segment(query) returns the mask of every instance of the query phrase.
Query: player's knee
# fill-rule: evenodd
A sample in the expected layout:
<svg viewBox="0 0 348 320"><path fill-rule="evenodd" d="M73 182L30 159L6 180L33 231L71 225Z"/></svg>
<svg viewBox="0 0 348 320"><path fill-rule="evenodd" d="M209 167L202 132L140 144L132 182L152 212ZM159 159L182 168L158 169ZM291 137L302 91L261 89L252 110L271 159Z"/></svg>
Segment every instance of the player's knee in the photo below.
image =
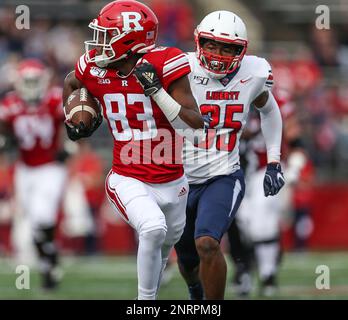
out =
<svg viewBox="0 0 348 320"><path fill-rule="evenodd" d="M177 225L172 228L169 230L168 230L166 242L170 245L172 246L176 244L180 239L183 233L185 225L185 223L182 224L178 225Z"/></svg>
<svg viewBox="0 0 348 320"><path fill-rule="evenodd" d="M175 244L175 249L177 256L177 260L179 268L181 272L185 272L185 274L190 273L192 273L194 269L198 266L200 262L199 257L195 248L195 244L191 245L191 242L187 243L186 239L181 238L180 241Z"/></svg>
<svg viewBox="0 0 348 320"><path fill-rule="evenodd" d="M164 228L160 228L154 230L142 232L139 236L139 240L142 241L144 241L151 245L151 247L161 247L163 244L165 240L166 236L166 231Z"/></svg>
<svg viewBox="0 0 348 320"><path fill-rule="evenodd" d="M207 236L203 236L201 237L200 237L195 240L196 246L197 251L201 259L207 259L211 258L217 254L220 250L220 246L218 241L215 239L211 237Z"/></svg>
<svg viewBox="0 0 348 320"><path fill-rule="evenodd" d="M156 215L150 216L145 216L136 224L135 228L137 231L139 235L145 234L146 233L150 233L153 231L164 230L166 233L168 228L166 223L165 216L161 213L157 213Z"/></svg>
<svg viewBox="0 0 348 320"><path fill-rule="evenodd" d="M54 230L55 230L54 226L50 227L42 227L36 226L38 227L33 227L32 232L34 240L34 242L38 242L42 243L49 242L53 242L54 240Z"/></svg>

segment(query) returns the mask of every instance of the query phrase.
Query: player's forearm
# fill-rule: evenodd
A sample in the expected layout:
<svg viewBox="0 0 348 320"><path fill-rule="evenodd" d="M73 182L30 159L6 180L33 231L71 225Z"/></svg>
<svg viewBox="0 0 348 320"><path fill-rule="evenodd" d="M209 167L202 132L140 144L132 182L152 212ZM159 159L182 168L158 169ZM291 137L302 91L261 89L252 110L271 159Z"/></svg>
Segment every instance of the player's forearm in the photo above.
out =
<svg viewBox="0 0 348 320"><path fill-rule="evenodd" d="M63 105L65 105L68 98L73 91L82 87L82 85L79 80L75 77L75 72L73 71L71 71L66 77L64 81L63 92Z"/></svg>
<svg viewBox="0 0 348 320"><path fill-rule="evenodd" d="M203 129L204 125L203 119L199 111L194 108L188 107L186 105L178 103L175 99L162 88L151 96L161 109L171 124L178 117L183 121L185 128L176 128L179 129L186 129L186 126L195 129Z"/></svg>
<svg viewBox="0 0 348 320"><path fill-rule="evenodd" d="M265 140L267 151L267 157L268 163L275 162L280 162L281 147L282 133L282 120L280 111L276 101L271 93L269 93L268 99L264 106L257 109L260 111L261 125L262 132Z"/></svg>
<svg viewBox="0 0 348 320"><path fill-rule="evenodd" d="M151 97L157 104L171 124L173 128L177 130L198 129L204 129L204 122L196 103L192 95L189 82L187 76L180 77L171 83L167 90L163 88L155 69L150 63L144 63L139 65L135 68L134 73L138 81L142 86L144 90L144 94Z"/></svg>
<svg viewBox="0 0 348 320"><path fill-rule="evenodd" d="M193 109L189 109L182 106L178 115L188 126L194 129L203 129L204 125L204 122L202 117L198 110Z"/></svg>

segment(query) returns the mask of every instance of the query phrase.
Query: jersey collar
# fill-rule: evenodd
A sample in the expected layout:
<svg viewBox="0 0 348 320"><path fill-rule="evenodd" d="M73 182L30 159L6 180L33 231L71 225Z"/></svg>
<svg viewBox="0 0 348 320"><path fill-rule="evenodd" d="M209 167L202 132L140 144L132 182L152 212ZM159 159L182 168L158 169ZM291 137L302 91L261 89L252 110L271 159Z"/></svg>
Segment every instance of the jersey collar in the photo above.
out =
<svg viewBox="0 0 348 320"><path fill-rule="evenodd" d="M223 78L218 81L225 87L226 87L238 72L240 68L240 65L236 70L231 73L228 74Z"/></svg>

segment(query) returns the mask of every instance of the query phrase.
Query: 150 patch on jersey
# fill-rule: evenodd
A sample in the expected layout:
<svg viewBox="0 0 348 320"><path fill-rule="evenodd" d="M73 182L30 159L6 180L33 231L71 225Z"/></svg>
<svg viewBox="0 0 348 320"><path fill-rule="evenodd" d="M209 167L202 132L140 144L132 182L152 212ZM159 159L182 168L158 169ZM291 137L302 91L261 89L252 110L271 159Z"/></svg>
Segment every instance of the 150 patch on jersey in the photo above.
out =
<svg viewBox="0 0 348 320"><path fill-rule="evenodd" d="M96 77L103 78L105 77L107 70L96 67L91 67L90 72L91 75Z"/></svg>
<svg viewBox="0 0 348 320"><path fill-rule="evenodd" d="M209 78L201 76L199 76L195 75L194 78L195 82L199 84L206 85L208 84Z"/></svg>

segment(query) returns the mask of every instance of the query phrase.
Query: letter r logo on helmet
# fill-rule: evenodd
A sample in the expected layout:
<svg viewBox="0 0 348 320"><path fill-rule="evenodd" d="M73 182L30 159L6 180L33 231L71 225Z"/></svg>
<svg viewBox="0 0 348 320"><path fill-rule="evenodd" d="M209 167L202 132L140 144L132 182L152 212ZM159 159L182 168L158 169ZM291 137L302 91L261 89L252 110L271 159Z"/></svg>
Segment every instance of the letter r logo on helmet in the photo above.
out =
<svg viewBox="0 0 348 320"><path fill-rule="evenodd" d="M141 21L142 17L139 12L121 12L121 14L123 18L123 25L122 31L128 31L132 29L137 31L141 31L145 29L140 25L139 21ZM132 27L131 25L132 23Z"/></svg>
<svg viewBox="0 0 348 320"><path fill-rule="evenodd" d="M103 7L97 17L88 25L93 31L93 39L85 41L86 59L88 63L96 63L97 66L103 68L112 63L123 59L127 59L135 53L145 53L155 47L158 31L158 19L152 10L145 5L137 1L131 0L117 0L110 3Z"/></svg>

